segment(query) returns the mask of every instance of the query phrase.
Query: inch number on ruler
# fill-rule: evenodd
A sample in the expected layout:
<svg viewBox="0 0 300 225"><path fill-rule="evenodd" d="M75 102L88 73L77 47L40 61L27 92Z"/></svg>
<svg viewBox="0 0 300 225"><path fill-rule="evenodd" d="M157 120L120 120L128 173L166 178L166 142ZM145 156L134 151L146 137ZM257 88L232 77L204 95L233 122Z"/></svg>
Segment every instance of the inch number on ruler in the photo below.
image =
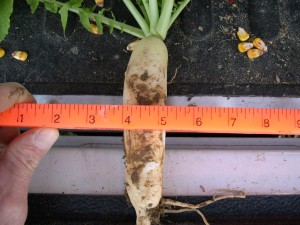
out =
<svg viewBox="0 0 300 225"><path fill-rule="evenodd" d="M250 108L239 108L180 106L141 106L119 105L68 104L37 104L24 103L17 104L8 110L0 113L0 126L29 127L52 127L64 129L116 130L132 130L137 129L164 130L174 132L194 132L217 133L237 133L260 134L300 134L300 109L290 109Z"/></svg>

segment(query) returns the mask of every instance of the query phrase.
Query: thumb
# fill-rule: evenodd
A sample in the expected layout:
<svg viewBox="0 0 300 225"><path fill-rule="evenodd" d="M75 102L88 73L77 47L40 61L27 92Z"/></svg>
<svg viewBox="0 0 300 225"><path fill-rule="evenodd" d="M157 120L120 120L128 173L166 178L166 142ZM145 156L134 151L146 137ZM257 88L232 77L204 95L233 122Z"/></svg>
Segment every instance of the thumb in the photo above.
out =
<svg viewBox="0 0 300 225"><path fill-rule="evenodd" d="M35 128L37 129L32 129L20 135L11 142L7 147L2 158L2 166L6 167L7 171L10 173L11 177L15 177L23 183L23 185L29 185L30 180L32 175L34 171L37 167L42 159L52 146L58 138L59 134L57 129L43 128Z"/></svg>
<svg viewBox="0 0 300 225"><path fill-rule="evenodd" d="M27 214L27 198L28 190L31 178L34 171L37 167L40 161L52 146L57 139L59 134L57 129L39 128L30 130L20 135L16 138L0 152L0 216L1 220L0 224L24 224Z"/></svg>

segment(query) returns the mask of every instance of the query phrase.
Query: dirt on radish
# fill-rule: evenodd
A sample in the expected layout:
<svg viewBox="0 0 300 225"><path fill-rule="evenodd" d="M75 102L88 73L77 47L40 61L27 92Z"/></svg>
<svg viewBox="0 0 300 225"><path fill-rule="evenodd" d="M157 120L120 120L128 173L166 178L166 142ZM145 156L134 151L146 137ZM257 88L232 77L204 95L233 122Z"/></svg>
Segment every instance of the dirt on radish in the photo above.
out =
<svg viewBox="0 0 300 225"><path fill-rule="evenodd" d="M162 180L165 146L165 132L161 131L155 131L135 130L133 131L124 131L125 164L126 168L126 190L129 198L136 211L137 218L135 224L140 225L153 224L153 220L157 221L160 215L156 212L159 210L159 204L162 198ZM167 49L161 39L151 36L142 39L135 48L131 56L125 75L123 103L127 105L164 105L166 100L167 92L167 66L168 56ZM128 122L131 122L128 117Z"/></svg>

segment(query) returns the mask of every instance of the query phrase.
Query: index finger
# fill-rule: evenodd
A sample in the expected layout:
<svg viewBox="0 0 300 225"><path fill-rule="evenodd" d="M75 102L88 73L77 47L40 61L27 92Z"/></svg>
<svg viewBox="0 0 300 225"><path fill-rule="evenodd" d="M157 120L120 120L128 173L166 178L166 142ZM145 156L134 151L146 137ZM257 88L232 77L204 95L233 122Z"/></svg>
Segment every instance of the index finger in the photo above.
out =
<svg viewBox="0 0 300 225"><path fill-rule="evenodd" d="M35 103L36 101L35 99L28 91L24 86L18 83L13 82L10 82L6 83L0 83L0 112L7 110L15 104L24 102L29 103Z"/></svg>

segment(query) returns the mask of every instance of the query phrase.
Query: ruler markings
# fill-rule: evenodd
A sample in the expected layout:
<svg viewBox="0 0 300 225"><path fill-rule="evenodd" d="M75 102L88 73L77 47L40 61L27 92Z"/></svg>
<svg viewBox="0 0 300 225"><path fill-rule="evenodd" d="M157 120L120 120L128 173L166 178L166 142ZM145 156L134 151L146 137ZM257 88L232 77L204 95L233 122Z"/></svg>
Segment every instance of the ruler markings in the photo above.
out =
<svg viewBox="0 0 300 225"><path fill-rule="evenodd" d="M299 119L298 121L298 111L296 112L295 110L294 117L295 125L295 129L300 128L299 124L298 123Z"/></svg>
<svg viewBox="0 0 300 225"><path fill-rule="evenodd" d="M72 104L69 108L68 106L69 110L68 108L69 119L71 116L71 110Z"/></svg>
<svg viewBox="0 0 300 225"><path fill-rule="evenodd" d="M192 111L192 124L195 125L196 125L195 118L195 108L193 108Z"/></svg>
<svg viewBox="0 0 300 225"><path fill-rule="evenodd" d="M158 118L159 118L160 112L160 108L157 108L157 118ZM157 126L161 125L160 124L160 123L159 119L158 119L157 120ZM156 109L156 106L153 107Z"/></svg>
<svg viewBox="0 0 300 225"><path fill-rule="evenodd" d="M229 125L230 123L230 113L231 112L227 111L227 127L231 126Z"/></svg>
<svg viewBox="0 0 300 225"><path fill-rule="evenodd" d="M51 105L51 120L52 124L54 120L53 118L54 118L53 105ZM49 109L49 104L48 107Z"/></svg>
<svg viewBox="0 0 300 225"><path fill-rule="evenodd" d="M18 112L17 117L17 122L19 122L20 112L20 110L18 106L17 109L17 114Z"/></svg>
<svg viewBox="0 0 300 225"><path fill-rule="evenodd" d="M297 128L297 121L295 110L293 110L293 116L294 120L296 123L294 123L295 128Z"/></svg>
<svg viewBox="0 0 300 225"><path fill-rule="evenodd" d="M32 126L53 127L69 129L98 129L103 130L114 129L147 129L151 130L156 129L170 131L195 132L222 133L291 134L300 134L300 109L264 108L240 108L208 107L162 106L110 105L74 104L37 104L23 103L18 104L6 111L0 113L0 126L28 127Z"/></svg>
<svg viewBox="0 0 300 225"><path fill-rule="evenodd" d="M121 122L123 126L124 123L124 107L122 107L121 110Z"/></svg>
<svg viewBox="0 0 300 225"><path fill-rule="evenodd" d="M140 120L142 116L142 110L141 112L142 108L143 107L139 107L139 116Z"/></svg>
<svg viewBox="0 0 300 225"><path fill-rule="evenodd" d="M88 124L89 112L89 107L87 107L86 114L86 122L85 120L86 124Z"/></svg>

